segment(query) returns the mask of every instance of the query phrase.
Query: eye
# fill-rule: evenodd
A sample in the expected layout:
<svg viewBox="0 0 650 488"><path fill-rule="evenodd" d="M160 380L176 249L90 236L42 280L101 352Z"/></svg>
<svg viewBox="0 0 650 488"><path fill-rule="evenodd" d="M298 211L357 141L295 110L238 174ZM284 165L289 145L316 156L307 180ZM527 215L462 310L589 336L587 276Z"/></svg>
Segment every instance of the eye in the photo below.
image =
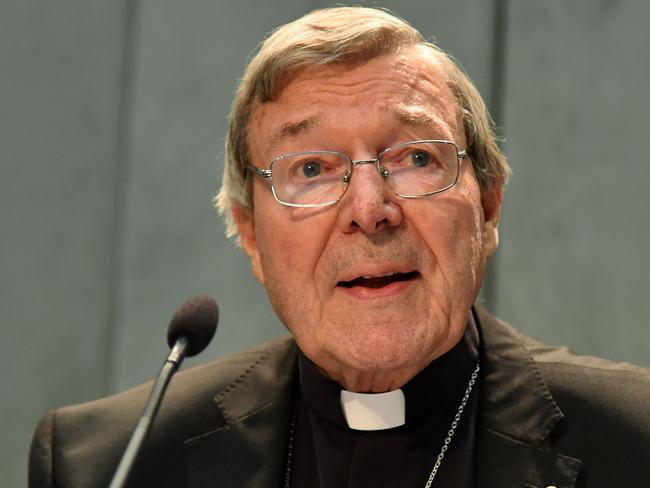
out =
<svg viewBox="0 0 650 488"><path fill-rule="evenodd" d="M410 156L412 164L413 164L417 167L423 167L429 164L431 157L429 153L422 151L413 151Z"/></svg>
<svg viewBox="0 0 650 488"><path fill-rule="evenodd" d="M302 165L302 171L304 175L308 178L313 178L319 175L321 171L321 166L318 162L312 161L308 161Z"/></svg>

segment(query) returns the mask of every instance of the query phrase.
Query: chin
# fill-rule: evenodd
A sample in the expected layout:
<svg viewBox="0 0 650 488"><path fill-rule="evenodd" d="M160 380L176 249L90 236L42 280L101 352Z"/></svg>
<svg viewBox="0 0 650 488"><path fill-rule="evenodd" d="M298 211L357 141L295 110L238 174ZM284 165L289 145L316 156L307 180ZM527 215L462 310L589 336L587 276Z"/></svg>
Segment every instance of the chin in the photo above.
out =
<svg viewBox="0 0 650 488"><path fill-rule="evenodd" d="M330 348L330 356L336 359L342 368L360 373L371 373L388 372L401 370L422 369L435 357L436 348L430 341L418 340L411 336L405 340L400 340L372 337L367 340L349 340L345 343ZM428 343L429 347L423 347Z"/></svg>

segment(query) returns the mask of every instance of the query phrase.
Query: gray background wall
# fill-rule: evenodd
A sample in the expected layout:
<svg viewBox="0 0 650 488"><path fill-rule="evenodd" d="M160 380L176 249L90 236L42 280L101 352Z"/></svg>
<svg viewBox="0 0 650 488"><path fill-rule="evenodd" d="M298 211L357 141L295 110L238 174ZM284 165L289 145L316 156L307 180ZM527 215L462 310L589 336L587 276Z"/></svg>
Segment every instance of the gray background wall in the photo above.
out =
<svg viewBox="0 0 650 488"><path fill-rule="evenodd" d="M25 486L26 452L35 422L50 408L107 394L148 379L157 371L166 348L163 337L169 317L184 298L203 291L220 298L222 317L218 338L200 360L221 355L283 333L241 252L226 239L209 203L220 181L222 144L229 104L244 62L267 31L328 1L252 1L74 0L60 1L0 1L0 307L2 318L0 414L3 421L0 463L1 486ZM501 246L483 293L492 309L530 334L553 344L568 344L579 352L649 365L647 316L650 311L649 199L649 159L645 146L650 135L648 87L650 42L644 21L650 16L650 4L642 0L413 1L373 2L393 9L460 59L485 96L507 140L504 146L515 173L505 197Z"/></svg>

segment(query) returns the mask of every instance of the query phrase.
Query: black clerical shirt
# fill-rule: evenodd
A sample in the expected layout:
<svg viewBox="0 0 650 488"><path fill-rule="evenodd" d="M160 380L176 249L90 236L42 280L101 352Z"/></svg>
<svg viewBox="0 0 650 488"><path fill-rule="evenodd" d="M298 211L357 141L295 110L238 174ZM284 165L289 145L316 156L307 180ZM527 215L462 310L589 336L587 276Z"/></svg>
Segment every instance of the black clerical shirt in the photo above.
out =
<svg viewBox="0 0 650 488"><path fill-rule="evenodd" d="M340 402L340 386L324 377L304 355L299 354L299 391L297 399L291 481L291 487L308 488L363 488L367 487L416 488L424 487L443 444L477 362L479 346L478 331L471 317L461 342L450 351L434 361L402 388L405 398L405 425L390 429L375 431L359 431L348 428ZM478 381L474 387L458 427L432 486L450 488L470 488L474 486L474 443L479 387Z"/></svg>

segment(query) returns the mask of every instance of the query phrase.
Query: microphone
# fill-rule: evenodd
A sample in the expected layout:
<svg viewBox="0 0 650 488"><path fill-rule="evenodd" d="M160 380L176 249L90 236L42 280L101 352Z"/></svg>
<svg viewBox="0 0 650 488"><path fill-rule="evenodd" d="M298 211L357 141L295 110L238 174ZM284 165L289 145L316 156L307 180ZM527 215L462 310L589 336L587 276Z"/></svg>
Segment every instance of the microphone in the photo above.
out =
<svg viewBox="0 0 650 488"><path fill-rule="evenodd" d="M179 339L184 336L188 339L189 343L187 347L186 356L191 357L197 355L205 349L213 337L217 327L219 316L219 311L216 302L210 297L206 295L200 295L193 298L186 300L174 314L169 325L167 335L167 341L170 348L174 347Z"/></svg>
<svg viewBox="0 0 650 488"><path fill-rule="evenodd" d="M184 302L173 316L168 327L167 340L171 350L154 383L149 398L137 425L132 435L111 482L108 488L121 488L125 483L143 442L155 417L170 380L179 367L185 357L190 357L198 354L205 349L213 337L217 328L219 313L217 304L212 298L206 295L199 295Z"/></svg>

